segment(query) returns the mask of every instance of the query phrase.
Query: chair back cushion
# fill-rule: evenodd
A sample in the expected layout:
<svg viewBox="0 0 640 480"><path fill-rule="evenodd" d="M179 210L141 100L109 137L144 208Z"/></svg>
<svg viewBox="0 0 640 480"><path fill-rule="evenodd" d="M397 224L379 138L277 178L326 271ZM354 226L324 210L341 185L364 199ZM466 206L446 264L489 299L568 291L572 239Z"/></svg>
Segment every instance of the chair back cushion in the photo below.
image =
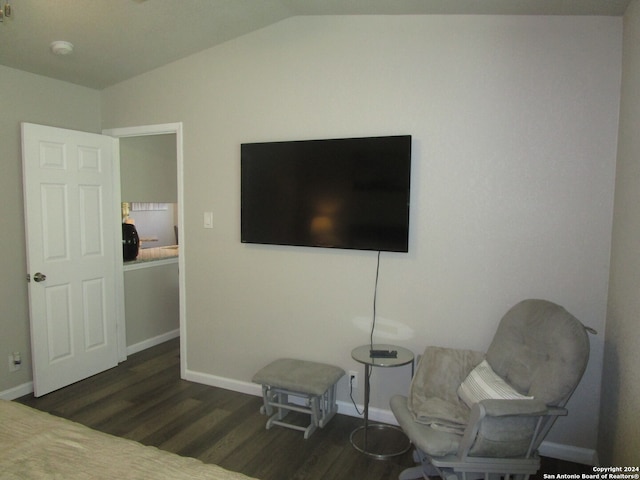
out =
<svg viewBox="0 0 640 480"><path fill-rule="evenodd" d="M532 396L548 405L557 406L564 405L582 377L587 364L589 353L589 340L584 327L581 322L559 305L545 300L530 299L518 303L504 315L486 355L486 360L496 373L522 394Z"/></svg>

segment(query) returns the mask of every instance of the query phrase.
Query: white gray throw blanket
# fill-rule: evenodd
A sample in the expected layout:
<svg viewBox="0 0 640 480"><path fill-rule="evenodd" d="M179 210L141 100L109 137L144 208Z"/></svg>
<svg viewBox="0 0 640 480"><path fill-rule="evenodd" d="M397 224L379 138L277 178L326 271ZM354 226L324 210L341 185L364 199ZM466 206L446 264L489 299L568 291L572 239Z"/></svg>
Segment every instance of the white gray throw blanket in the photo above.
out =
<svg viewBox="0 0 640 480"><path fill-rule="evenodd" d="M465 350L437 347L427 347L421 359L411 384L408 406L416 422L428 425L435 429L461 434L468 422L470 410L464 402L458 397L457 390L459 386L467 376L484 358L484 353L470 350Z"/></svg>

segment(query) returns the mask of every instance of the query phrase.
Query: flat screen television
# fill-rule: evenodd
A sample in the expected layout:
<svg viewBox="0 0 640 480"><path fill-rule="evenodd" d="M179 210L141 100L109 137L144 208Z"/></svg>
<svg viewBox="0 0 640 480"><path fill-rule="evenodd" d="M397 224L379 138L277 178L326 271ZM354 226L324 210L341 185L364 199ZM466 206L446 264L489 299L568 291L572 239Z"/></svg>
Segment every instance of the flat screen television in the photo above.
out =
<svg viewBox="0 0 640 480"><path fill-rule="evenodd" d="M249 243L402 252L408 252L411 154L411 135L398 136L256 143L241 144L241 242Z"/></svg>

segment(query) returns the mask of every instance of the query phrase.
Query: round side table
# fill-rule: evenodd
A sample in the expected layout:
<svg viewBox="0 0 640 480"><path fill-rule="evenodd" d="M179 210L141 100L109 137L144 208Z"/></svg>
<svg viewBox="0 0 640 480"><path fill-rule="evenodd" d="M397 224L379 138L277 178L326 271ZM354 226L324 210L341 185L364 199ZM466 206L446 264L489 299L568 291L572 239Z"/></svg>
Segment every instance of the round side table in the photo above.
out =
<svg viewBox="0 0 640 480"><path fill-rule="evenodd" d="M350 442L355 449L371 457L378 459L384 459L403 454L410 449L411 443L402 430L395 425L381 424L370 424L369 419L370 379L371 367L391 368L411 364L411 379L414 373L414 353L405 348L387 344L368 344L354 348L351 354L353 359L364 365L365 390L364 395L364 424L353 431L350 436ZM370 437L375 436L375 432L392 432L402 438L403 445L400 449L390 452L374 452L378 440ZM396 357L371 357L370 352L372 350L389 350L398 352Z"/></svg>

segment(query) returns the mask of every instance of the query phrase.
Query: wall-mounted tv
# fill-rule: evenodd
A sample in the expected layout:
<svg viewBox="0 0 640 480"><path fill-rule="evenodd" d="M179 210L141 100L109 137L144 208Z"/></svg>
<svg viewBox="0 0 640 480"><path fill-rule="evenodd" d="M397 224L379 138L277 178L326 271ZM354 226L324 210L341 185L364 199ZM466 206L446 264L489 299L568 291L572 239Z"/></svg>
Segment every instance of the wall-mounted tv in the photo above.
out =
<svg viewBox="0 0 640 480"><path fill-rule="evenodd" d="M396 136L241 144L241 242L249 243L402 252L408 252L411 155L411 135Z"/></svg>

